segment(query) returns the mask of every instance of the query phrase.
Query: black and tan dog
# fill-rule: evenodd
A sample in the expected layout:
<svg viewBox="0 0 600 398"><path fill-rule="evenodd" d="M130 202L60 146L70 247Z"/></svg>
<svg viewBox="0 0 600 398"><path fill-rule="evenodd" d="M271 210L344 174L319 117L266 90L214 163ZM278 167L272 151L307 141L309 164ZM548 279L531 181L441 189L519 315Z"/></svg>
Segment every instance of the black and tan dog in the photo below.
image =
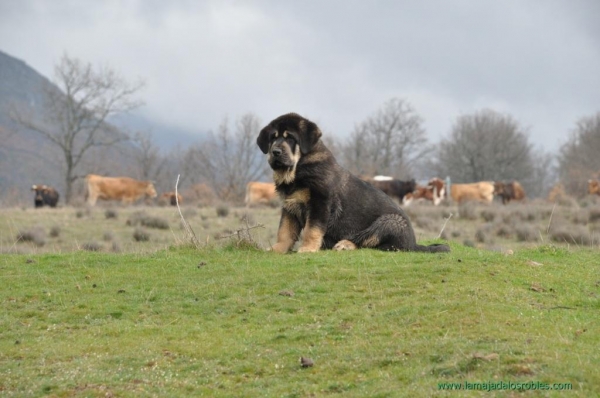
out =
<svg viewBox="0 0 600 398"><path fill-rule="evenodd" d="M287 253L299 238L301 231L305 231L299 252L314 252L320 249L349 250L360 248L372 248L397 251L449 252L449 247L445 245L422 246L417 244L414 232L408 217L404 212L389 196L353 175L338 164L332 154L320 139L322 134L316 124L294 113L279 116L262 129L257 139L257 144L268 157L269 163L274 172L274 180L277 191L283 200L282 213L276 242L272 250L281 253Z"/></svg>

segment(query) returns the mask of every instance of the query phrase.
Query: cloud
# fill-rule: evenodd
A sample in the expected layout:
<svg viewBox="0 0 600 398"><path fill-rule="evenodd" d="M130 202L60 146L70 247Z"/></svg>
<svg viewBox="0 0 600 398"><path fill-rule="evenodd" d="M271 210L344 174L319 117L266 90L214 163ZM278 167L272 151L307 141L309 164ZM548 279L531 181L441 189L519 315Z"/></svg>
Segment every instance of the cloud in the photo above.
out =
<svg viewBox="0 0 600 398"><path fill-rule="evenodd" d="M323 130L344 137L392 96L409 100L424 119L432 142L449 133L456 116L487 108L509 113L530 129L533 142L548 149L556 149L578 118L597 112L600 101L600 32L594 16L600 10L597 2L459 0L451 2L430 1L306 1L302 2L180 1L137 1L89 2L67 1L36 1L4 2L0 7L0 49L22 59L46 76L52 76L53 66L64 52L95 64L113 66L129 79L144 78L148 85L141 94L147 105L141 111L147 118L196 132L215 130L224 116L235 117L254 111L265 123L284 112L296 111L321 123Z"/></svg>

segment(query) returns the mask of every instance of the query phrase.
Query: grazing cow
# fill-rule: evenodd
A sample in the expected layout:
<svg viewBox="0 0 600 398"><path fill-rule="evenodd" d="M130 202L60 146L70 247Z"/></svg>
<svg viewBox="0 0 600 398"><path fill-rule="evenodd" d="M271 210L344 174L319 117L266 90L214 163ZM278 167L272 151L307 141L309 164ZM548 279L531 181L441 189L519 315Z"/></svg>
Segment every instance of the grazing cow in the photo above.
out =
<svg viewBox="0 0 600 398"><path fill-rule="evenodd" d="M274 183L252 181L248 183L246 189L245 204L247 207L261 203L268 204L277 197Z"/></svg>
<svg viewBox="0 0 600 398"><path fill-rule="evenodd" d="M434 190L435 188L431 186L425 186L417 185L414 191L406 194L403 199L402 202L403 205L406 206L410 205L413 201L420 201L427 200L433 202L435 197ZM439 204L439 200L435 204L435 205Z"/></svg>
<svg viewBox="0 0 600 398"><path fill-rule="evenodd" d="M35 192L34 203L36 208L42 207L45 205L50 207L55 208L59 199L59 193L53 188L49 186L45 185L33 185L31 190Z"/></svg>
<svg viewBox="0 0 600 398"><path fill-rule="evenodd" d="M600 195L600 181L598 180L589 180L588 183L588 192L589 194L593 194Z"/></svg>
<svg viewBox="0 0 600 398"><path fill-rule="evenodd" d="M493 201L494 193L494 186L493 182L483 181L482 182L463 184L451 184L449 192L451 199L459 204L466 201L480 201L486 203L490 203ZM438 195L443 198L446 191L445 182L438 178L434 178L430 180L429 185L437 189Z"/></svg>
<svg viewBox="0 0 600 398"><path fill-rule="evenodd" d="M153 183L149 181L140 181L127 177L107 177L90 174L86 176L87 192L87 203L93 207L98 199L107 200L119 200L124 204L131 204L140 198L144 195L151 198L155 198L157 194Z"/></svg>
<svg viewBox="0 0 600 398"><path fill-rule="evenodd" d="M171 192L166 192L161 195L159 201L159 202L168 203L172 206L177 206L177 204L181 205L183 202L182 196L179 194L177 194L173 191L169 191Z"/></svg>
<svg viewBox="0 0 600 398"><path fill-rule="evenodd" d="M503 204L507 204L512 200L523 200L525 197L525 192L521 185L518 181L513 181L509 182L494 182L494 195L500 196Z"/></svg>
<svg viewBox="0 0 600 398"><path fill-rule="evenodd" d="M371 179L367 179L365 180L375 187L379 189L385 193L389 196L393 198L397 198L400 203L402 203L404 196L415 191L416 187L416 183L414 179L407 181L398 180L391 177L383 176L376 176Z"/></svg>

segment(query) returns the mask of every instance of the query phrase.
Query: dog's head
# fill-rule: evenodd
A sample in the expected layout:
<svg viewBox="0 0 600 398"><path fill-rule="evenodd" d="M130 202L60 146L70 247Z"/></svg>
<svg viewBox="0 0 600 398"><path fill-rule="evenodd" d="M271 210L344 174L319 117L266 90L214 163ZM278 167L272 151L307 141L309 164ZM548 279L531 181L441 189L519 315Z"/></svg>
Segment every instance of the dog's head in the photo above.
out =
<svg viewBox="0 0 600 398"><path fill-rule="evenodd" d="M316 124L305 118L295 113L290 113L282 116L275 119L262 129L257 139L257 143L263 153L268 154L268 160L272 169L276 171L290 170L294 169L301 157L309 153L318 142L322 134Z"/></svg>

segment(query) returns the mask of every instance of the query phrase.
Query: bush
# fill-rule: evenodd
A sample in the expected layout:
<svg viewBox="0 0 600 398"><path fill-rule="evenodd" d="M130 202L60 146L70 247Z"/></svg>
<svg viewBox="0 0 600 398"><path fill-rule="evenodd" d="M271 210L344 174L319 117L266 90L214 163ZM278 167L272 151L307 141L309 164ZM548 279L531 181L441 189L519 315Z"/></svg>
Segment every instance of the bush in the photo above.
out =
<svg viewBox="0 0 600 398"><path fill-rule="evenodd" d="M105 218L108 219L117 219L118 217L118 212L114 209L106 209L105 212Z"/></svg>
<svg viewBox="0 0 600 398"><path fill-rule="evenodd" d="M88 251L95 251L93 252L99 251L102 249L102 245L97 242L87 242L82 245L82 249Z"/></svg>
<svg viewBox="0 0 600 398"><path fill-rule="evenodd" d="M505 224L501 224L497 227L496 231L496 235L499 237L506 238L510 238L513 234L513 228L509 225Z"/></svg>
<svg viewBox="0 0 600 398"><path fill-rule="evenodd" d="M589 210L588 220L590 223L594 223L595 222L600 221L600 208L598 207L594 207Z"/></svg>
<svg viewBox="0 0 600 398"><path fill-rule="evenodd" d="M169 222L166 220L162 218L158 217L146 217L141 219L141 225L149 228L162 229L169 229Z"/></svg>
<svg viewBox="0 0 600 398"><path fill-rule="evenodd" d="M142 242L149 241L150 239L150 234L144 229L139 227L134 230L133 236L134 240L138 242Z"/></svg>
<svg viewBox="0 0 600 398"><path fill-rule="evenodd" d="M497 214L496 210L488 209L484 209L480 214L483 219L487 222L493 222L495 219Z"/></svg>
<svg viewBox="0 0 600 398"><path fill-rule="evenodd" d="M478 228L475 234L475 239L477 242L484 243L493 243L493 238L489 227L485 226Z"/></svg>
<svg viewBox="0 0 600 398"><path fill-rule="evenodd" d="M477 218L477 214L476 205L472 202L462 202L458 207L458 212L459 218L465 219L468 220L476 220Z"/></svg>
<svg viewBox="0 0 600 398"><path fill-rule="evenodd" d="M111 247L111 251L116 253L120 253L122 250L120 244L117 242L113 241Z"/></svg>
<svg viewBox="0 0 600 398"><path fill-rule="evenodd" d="M36 227L25 231L21 231L18 233L16 238L18 242L30 242L34 244L39 247L44 246L46 242L45 237L45 231L40 227Z"/></svg>
<svg viewBox="0 0 600 398"><path fill-rule="evenodd" d="M523 225L516 228L516 237L517 241L522 242L535 242L539 240L539 235L538 231L534 227L527 225Z"/></svg>
<svg viewBox="0 0 600 398"><path fill-rule="evenodd" d="M590 234L586 227L578 226L572 228L562 227L553 228L550 232L550 239L557 242L580 245L589 245L593 242Z"/></svg>
<svg viewBox="0 0 600 398"><path fill-rule="evenodd" d="M50 234L49 232L50 237L56 238L60 236L61 230L62 229L58 226L53 226L50 230Z"/></svg>
<svg viewBox="0 0 600 398"><path fill-rule="evenodd" d="M138 226L141 222L142 219L149 217L146 212L142 211L137 211L133 213L132 213L130 217L127 219L126 224L128 226Z"/></svg>
<svg viewBox="0 0 600 398"><path fill-rule="evenodd" d="M103 239L106 243L107 242L113 241L114 237L114 233L110 231L105 231L103 235Z"/></svg>
<svg viewBox="0 0 600 398"><path fill-rule="evenodd" d="M227 217L229 214L229 208L227 205L223 205L223 204L216 207L216 212L218 217Z"/></svg>

